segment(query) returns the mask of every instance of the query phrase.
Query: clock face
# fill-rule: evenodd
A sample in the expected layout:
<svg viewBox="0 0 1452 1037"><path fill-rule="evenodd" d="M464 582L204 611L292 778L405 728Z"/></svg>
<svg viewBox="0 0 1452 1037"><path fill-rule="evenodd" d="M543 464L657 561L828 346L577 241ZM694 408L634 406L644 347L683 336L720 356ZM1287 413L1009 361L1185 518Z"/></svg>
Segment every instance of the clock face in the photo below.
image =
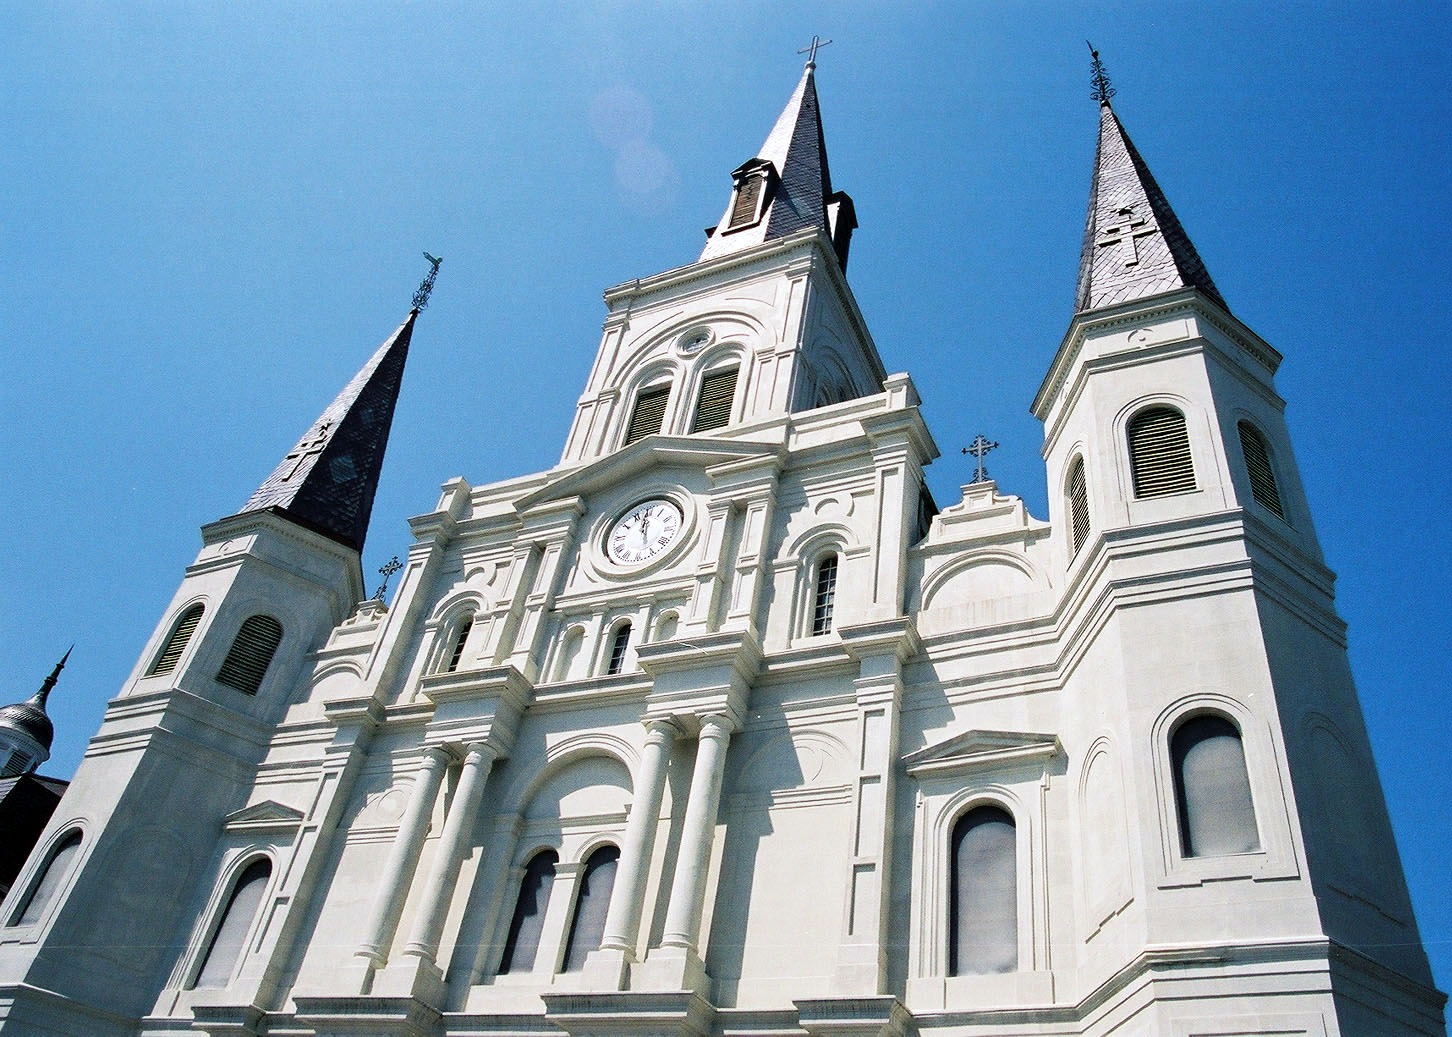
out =
<svg viewBox="0 0 1452 1037"><path fill-rule="evenodd" d="M672 501L657 498L641 502L616 521L607 536L607 553L612 560L621 564L632 565L644 562L662 553L676 540L682 528L682 513Z"/></svg>

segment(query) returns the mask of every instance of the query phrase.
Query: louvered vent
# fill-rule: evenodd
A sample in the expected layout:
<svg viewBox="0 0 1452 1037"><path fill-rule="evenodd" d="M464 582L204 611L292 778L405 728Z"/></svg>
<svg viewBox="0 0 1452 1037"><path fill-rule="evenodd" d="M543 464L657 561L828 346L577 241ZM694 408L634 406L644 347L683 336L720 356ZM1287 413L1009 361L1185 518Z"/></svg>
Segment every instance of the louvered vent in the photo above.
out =
<svg viewBox="0 0 1452 1037"><path fill-rule="evenodd" d="M1181 413L1171 408L1157 407L1142 412L1131 421L1128 430L1129 447L1134 490L1136 498L1148 498L1175 494L1194 490L1196 486L1185 419Z"/></svg>
<svg viewBox="0 0 1452 1037"><path fill-rule="evenodd" d="M662 427L663 419L670 392L669 385L643 391L639 396L627 430L625 443L630 444L646 436L659 433Z"/></svg>
<svg viewBox="0 0 1452 1037"><path fill-rule="evenodd" d="M744 180L738 189L727 229L734 229L751 223L755 220L757 209L765 178L756 174Z"/></svg>
<svg viewBox="0 0 1452 1037"><path fill-rule="evenodd" d="M451 673L457 671L460 663L467 640L472 628L473 620L472 616L463 621L455 637L451 653L445 671Z"/></svg>
<svg viewBox="0 0 1452 1037"><path fill-rule="evenodd" d="M703 381L692 432L708 431L726 426L730 420L735 387L738 373L736 369L710 374Z"/></svg>
<svg viewBox="0 0 1452 1037"><path fill-rule="evenodd" d="M217 681L250 695L256 694L283 634L282 626L273 618L263 615L254 615L244 621L217 675Z"/></svg>
<svg viewBox="0 0 1452 1037"><path fill-rule="evenodd" d="M1076 555L1087 540L1090 530L1090 518L1087 495L1087 488L1082 458L1075 460L1069 480L1068 488L1072 533L1072 552Z"/></svg>
<svg viewBox="0 0 1452 1037"><path fill-rule="evenodd" d="M170 673L174 670L204 612L204 606L196 604L186 610L179 619L165 647L148 674L150 676Z"/></svg>
<svg viewBox="0 0 1452 1037"><path fill-rule="evenodd" d="M1284 520L1284 512L1267 446L1257 429L1246 422L1240 422L1238 428L1246 468L1250 479L1252 494L1256 502Z"/></svg>

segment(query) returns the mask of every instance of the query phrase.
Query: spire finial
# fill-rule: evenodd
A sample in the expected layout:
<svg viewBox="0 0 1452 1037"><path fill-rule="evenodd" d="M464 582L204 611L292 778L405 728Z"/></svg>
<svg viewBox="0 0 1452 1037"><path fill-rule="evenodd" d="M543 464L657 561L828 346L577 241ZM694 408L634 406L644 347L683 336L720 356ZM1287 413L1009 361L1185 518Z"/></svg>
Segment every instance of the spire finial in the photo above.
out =
<svg viewBox="0 0 1452 1037"><path fill-rule="evenodd" d="M422 254L431 265L431 269L413 295L412 305L414 312L420 312L426 308L443 258L433 256L426 251Z"/></svg>
<svg viewBox="0 0 1452 1037"><path fill-rule="evenodd" d="M820 40L819 36L814 34L810 45L806 48L798 49L798 54L808 54L808 59L805 65L805 70L810 70L815 69L816 65L815 58L818 48L832 43L832 40Z"/></svg>
<svg viewBox="0 0 1452 1037"><path fill-rule="evenodd" d="M40 688L35 694L30 701L43 710L50 692L57 682L59 676L74 648L72 643L60 661L56 663L52 671L44 680Z"/></svg>
<svg viewBox="0 0 1452 1037"><path fill-rule="evenodd" d="M382 577L382 582L374 594L374 599L382 601L387 591L388 582L393 575L401 570L403 566L396 554L386 564L377 570Z"/></svg>
<svg viewBox="0 0 1452 1037"><path fill-rule="evenodd" d="M980 433L975 437L974 441L962 449L962 453L966 455L973 455L976 460L976 470L970 485L982 483L990 481L984 462L985 455L992 450L997 448L1000 444L988 440Z"/></svg>
<svg viewBox="0 0 1452 1037"><path fill-rule="evenodd" d="M1109 106L1110 99L1115 95L1116 91L1111 84L1097 50L1086 39L1086 44L1090 50L1092 59L1091 80L1093 87L1091 97L1102 105Z"/></svg>

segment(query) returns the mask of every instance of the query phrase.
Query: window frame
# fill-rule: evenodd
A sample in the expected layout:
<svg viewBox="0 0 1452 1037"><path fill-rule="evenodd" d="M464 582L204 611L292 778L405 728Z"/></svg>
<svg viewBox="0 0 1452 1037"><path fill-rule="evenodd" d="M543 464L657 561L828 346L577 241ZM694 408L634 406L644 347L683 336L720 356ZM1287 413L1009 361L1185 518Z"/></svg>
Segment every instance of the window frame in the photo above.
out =
<svg viewBox="0 0 1452 1037"><path fill-rule="evenodd" d="M631 647L630 640L633 623L632 618L627 617L616 620L608 629L608 635L605 639L601 658L602 676L617 676L626 672L626 665L629 660ZM623 633L624 643L620 641Z"/></svg>
<svg viewBox="0 0 1452 1037"><path fill-rule="evenodd" d="M670 377L663 380L657 375L639 386L632 395L632 401L629 415L622 426L620 447L625 447L655 435L666 434L666 424L671 415L670 411L675 390L675 379ZM661 411L659 424L652 431L633 434L634 429L641 405L646 399L657 397L661 399Z"/></svg>
<svg viewBox="0 0 1452 1037"><path fill-rule="evenodd" d="M67 899L77 877L89 854L89 841L86 827L77 820L72 820L57 827L38 855L34 850L5 899L3 924L0 928L0 943L34 943L47 930L60 906ZM48 876L55 860L74 837L79 840L77 852L36 919L22 924L21 919L31 905L41 885ZM18 890L24 890L18 898L13 895ZM44 862L31 866L30 860Z"/></svg>
<svg viewBox="0 0 1452 1037"><path fill-rule="evenodd" d="M1202 466L1197 463L1194 437L1190 433L1189 411L1181 401L1154 399L1138 401L1125 419L1120 439L1125 452L1128 495L1131 501L1138 502L1179 497L1203 491L1205 487L1201 483L1200 473ZM1191 486L1154 493L1142 493L1139 484L1137 458L1133 435L1136 424L1157 411L1170 412L1179 418L1185 441L1185 455Z"/></svg>
<svg viewBox="0 0 1452 1037"><path fill-rule="evenodd" d="M835 549L826 549L817 553L810 568L810 576L808 581L809 595L806 611L806 636L814 638L825 637L837 631L837 588L841 581L842 551ZM824 591L822 584L822 569L829 560L832 564L831 583ZM819 615L823 608L824 597L826 610L825 618Z"/></svg>
<svg viewBox="0 0 1452 1037"><path fill-rule="evenodd" d="M737 399L741 382L742 365L738 362L733 365L725 365L703 371L696 386L695 401L691 421L690 434L708 433L727 428L734 423L736 416ZM713 378L720 379L727 375L732 377L730 394L726 402L726 411L724 420L708 427L701 427L701 415L707 388Z"/></svg>
<svg viewBox="0 0 1452 1037"><path fill-rule="evenodd" d="M272 667L287 636L286 628L280 620L269 612L256 612L248 615L239 623L214 676L215 683L251 698L259 698L273 671ZM228 671L228 665L232 660L233 653L247 628L255 620L268 621L277 628L276 640L268 651L266 659L256 678L256 683L249 689L222 678Z"/></svg>
<svg viewBox="0 0 1452 1037"><path fill-rule="evenodd" d="M1261 509L1274 516L1287 526L1291 525L1284 496L1281 491L1282 482L1276 460L1276 455L1260 426L1246 416L1236 419L1236 437L1240 447L1242 466L1250 493L1250 499ZM1246 440L1247 430L1259 444L1266 475L1269 480L1269 489L1274 498L1274 506L1262 500L1257 485Z"/></svg>
<svg viewBox="0 0 1452 1037"><path fill-rule="evenodd" d="M1090 541L1093 533L1093 514L1089 503L1087 466L1082 453L1075 453L1068 464L1064 488L1065 518L1069 536L1069 557L1072 562ZM1081 539L1078 522L1079 505L1082 501L1084 527ZM1076 480L1081 493L1075 496Z"/></svg>
<svg viewBox="0 0 1452 1037"><path fill-rule="evenodd" d="M198 633L206 616L207 611L206 602L199 600L194 600L178 611L168 629L167 635L153 655L151 663L141 676L146 678L174 675L181 669L188 652L198 640ZM164 670L159 669L185 621L196 610L196 620L177 652L175 659L170 667Z"/></svg>
<svg viewBox="0 0 1452 1037"><path fill-rule="evenodd" d="M199 927L188 953L181 989L187 997L205 1000L218 997L232 990L246 967L261 924L265 918L268 899L274 892L278 874L278 862L268 849L249 847L238 852L223 871L203 911L202 918L205 924ZM228 975L227 982L220 987L198 987L200 975L209 958L219 931L228 914L242 880L249 868L265 860L269 868L257 906L244 932L240 949Z"/></svg>

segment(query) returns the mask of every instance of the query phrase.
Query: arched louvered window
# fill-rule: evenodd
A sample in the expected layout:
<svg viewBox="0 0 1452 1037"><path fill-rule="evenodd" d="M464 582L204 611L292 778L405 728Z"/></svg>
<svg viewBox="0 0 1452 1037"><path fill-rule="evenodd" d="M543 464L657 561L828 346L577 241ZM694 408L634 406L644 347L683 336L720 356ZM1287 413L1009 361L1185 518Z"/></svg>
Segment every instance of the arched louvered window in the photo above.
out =
<svg viewBox="0 0 1452 1037"><path fill-rule="evenodd" d="M81 848L82 836L80 830L73 830L56 845L36 879L32 883L21 906L12 916L10 924L21 926L32 925L41 920L48 906L68 877Z"/></svg>
<svg viewBox="0 0 1452 1037"><path fill-rule="evenodd" d="M1182 849L1186 857L1215 856L1256 851L1260 844L1240 731L1228 718L1214 714L1195 715L1178 726L1171 737L1170 749Z"/></svg>
<svg viewBox="0 0 1452 1037"><path fill-rule="evenodd" d="M194 988L213 989L224 988L230 983L233 971L242 955L247 936L258 913L271 873L271 861L265 857L249 864L236 881L221 917L217 924L193 984Z"/></svg>
<svg viewBox="0 0 1452 1037"><path fill-rule="evenodd" d="M1067 486L1072 545L1072 553L1077 554L1087 540L1091 527L1084 464L1082 458L1076 458L1071 467Z"/></svg>
<svg viewBox="0 0 1452 1037"><path fill-rule="evenodd" d="M811 623L811 632L813 636L826 634L832 630L838 567L838 557L834 552L823 556L818 562L813 581L813 589Z"/></svg>
<svg viewBox="0 0 1452 1037"><path fill-rule="evenodd" d="M731 415L738 370L732 369L707 375L703 380L693 425L692 432L703 432L723 427L729 424Z"/></svg>
<svg viewBox="0 0 1452 1037"><path fill-rule="evenodd" d="M444 671L450 673L457 671L462 658L465 646L473 625L473 616L469 615L461 622L453 638L449 654Z"/></svg>
<svg viewBox="0 0 1452 1037"><path fill-rule="evenodd" d="M670 393L670 385L664 385L640 391L626 433L625 444L630 444L649 435L658 433L662 430L664 416Z"/></svg>
<svg viewBox="0 0 1452 1037"><path fill-rule="evenodd" d="M632 625L628 622L623 622L614 630L606 672L608 676L622 673L628 648Z"/></svg>
<svg viewBox="0 0 1452 1037"><path fill-rule="evenodd" d="M951 838L952 852L949 933L949 975L1010 972L1018 968L1017 871L1016 830L1012 816L1000 807L984 806L967 811L954 825Z"/></svg>
<svg viewBox="0 0 1452 1037"><path fill-rule="evenodd" d="M728 224L727 230L735 229L753 223L757 217L757 210L765 183L765 176L760 174L746 176L739 184Z"/></svg>
<svg viewBox="0 0 1452 1037"><path fill-rule="evenodd" d="M199 603L188 607L178 619L162 651L148 672L148 676L172 673L204 614L204 606Z"/></svg>
<svg viewBox="0 0 1452 1037"><path fill-rule="evenodd" d="M1149 498L1193 491L1196 486L1188 434L1184 415L1172 408L1160 406L1143 410L1131 420L1128 427L1128 441L1134 494L1138 498Z"/></svg>
<svg viewBox="0 0 1452 1037"><path fill-rule="evenodd" d="M1238 424L1239 437L1253 496L1256 502L1283 520L1285 516L1269 451L1264 439L1258 430L1248 422L1242 421Z"/></svg>
<svg viewBox="0 0 1452 1037"><path fill-rule="evenodd" d="M283 629L276 619L265 615L253 615L244 621L217 675L217 681L250 695L256 694L283 635Z"/></svg>
<svg viewBox="0 0 1452 1037"><path fill-rule="evenodd" d="M502 974L531 971L534 966L543 929L544 918L554 880L558 856L552 849L536 853L526 868L498 972Z"/></svg>
<svg viewBox="0 0 1452 1037"><path fill-rule="evenodd" d="M565 952L564 971L578 971L583 968L587 955L601 944L620 852L615 846L603 846L590 855L581 874L579 888Z"/></svg>

